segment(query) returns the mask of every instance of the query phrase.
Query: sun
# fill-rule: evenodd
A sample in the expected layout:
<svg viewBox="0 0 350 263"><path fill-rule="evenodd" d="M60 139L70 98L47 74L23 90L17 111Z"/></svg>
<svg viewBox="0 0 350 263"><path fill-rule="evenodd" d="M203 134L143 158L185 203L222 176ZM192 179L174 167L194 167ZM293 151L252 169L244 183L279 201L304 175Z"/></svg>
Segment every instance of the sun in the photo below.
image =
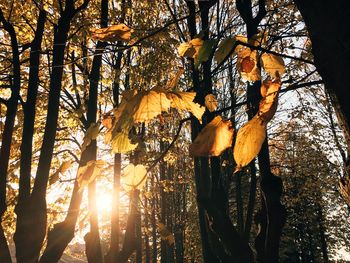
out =
<svg viewBox="0 0 350 263"><path fill-rule="evenodd" d="M113 202L112 191L108 189L98 189L96 195L96 202L98 214L110 214L112 209Z"/></svg>

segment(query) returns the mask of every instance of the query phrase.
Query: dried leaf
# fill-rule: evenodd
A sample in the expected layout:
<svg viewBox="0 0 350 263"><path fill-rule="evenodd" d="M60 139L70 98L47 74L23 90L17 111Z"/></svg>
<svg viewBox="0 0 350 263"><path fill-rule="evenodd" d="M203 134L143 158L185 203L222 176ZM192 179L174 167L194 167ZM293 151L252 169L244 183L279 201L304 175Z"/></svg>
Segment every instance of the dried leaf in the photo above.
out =
<svg viewBox="0 0 350 263"><path fill-rule="evenodd" d="M85 134L85 136L83 140L83 145L82 143L81 151L83 152L86 148L91 142L91 141L96 139L99 133L99 123L92 123L87 130Z"/></svg>
<svg viewBox="0 0 350 263"><path fill-rule="evenodd" d="M218 156L227 148L231 147L232 143L232 139L234 131L230 120L222 120L221 116L216 116L211 122L206 125L198 135L194 141L190 146L189 151L191 156Z"/></svg>
<svg viewBox="0 0 350 263"><path fill-rule="evenodd" d="M284 61L280 56L272 55L274 54L263 53L261 56L260 61L261 59L261 64L265 71L273 78L275 78L281 76L285 73L285 66Z"/></svg>
<svg viewBox="0 0 350 263"><path fill-rule="evenodd" d="M167 112L169 110L171 103L167 97L165 93L152 90L140 93L144 95L136 98L140 100L136 103L136 107L133 109L133 113L132 115L134 122L148 122L163 112Z"/></svg>
<svg viewBox="0 0 350 263"><path fill-rule="evenodd" d="M132 143L129 137L129 130L127 129L121 131L114 136L112 140L112 151L115 153L127 153L134 150L138 145L137 143L135 144Z"/></svg>
<svg viewBox="0 0 350 263"><path fill-rule="evenodd" d="M193 57L195 57L195 67L197 67L203 62L209 61L208 60L212 52L213 48L215 44L215 40L206 40L208 41L204 41L201 47L198 52L198 55Z"/></svg>
<svg viewBox="0 0 350 263"><path fill-rule="evenodd" d="M126 25L122 23L122 24L113 25L105 28L97 29L92 29L93 35L92 33L92 38L97 40L107 42L124 41L128 41L131 37L132 30Z"/></svg>
<svg viewBox="0 0 350 263"><path fill-rule="evenodd" d="M166 90L173 90L178 84L179 80L181 76L184 72L184 68L179 68L179 69L175 76L166 84L165 89Z"/></svg>
<svg viewBox="0 0 350 263"><path fill-rule="evenodd" d="M261 87L261 94L263 97L259 104L259 108L258 115L265 123L269 122L273 117L277 109L278 103L278 94L280 90L281 86L281 83L279 79L278 79L274 81L268 80L269 81L264 81Z"/></svg>
<svg viewBox="0 0 350 263"><path fill-rule="evenodd" d="M134 164L130 164L124 168L123 173L121 178L124 186L125 190L129 191L135 188L141 190L145 184L147 177L146 178L147 171L146 167L142 165L138 165L134 166Z"/></svg>
<svg viewBox="0 0 350 263"><path fill-rule="evenodd" d="M257 116L252 119L241 128L238 131L234 148L234 158L237 166L235 171L239 171L243 167L249 164L257 155L260 151L262 145L265 139L266 133L266 123Z"/></svg>
<svg viewBox="0 0 350 263"><path fill-rule="evenodd" d="M198 38L195 38L190 41L185 43L181 43L179 47L178 48L178 52L180 56L184 57L188 57L196 59L202 46L204 42L202 39Z"/></svg>
<svg viewBox="0 0 350 263"><path fill-rule="evenodd" d="M238 52L237 67L237 68L240 73L243 80L248 81L254 82L260 80L261 78L260 71L258 67L257 66L257 58L258 54L256 50L252 51L248 48L243 48Z"/></svg>
<svg viewBox="0 0 350 263"><path fill-rule="evenodd" d="M87 185L91 182L95 180L96 177L100 174L101 170L106 163L105 161L101 160L98 160L94 161L89 161L86 165L79 168L77 174L77 182L79 186L79 191L80 191Z"/></svg>
<svg viewBox="0 0 350 263"><path fill-rule="evenodd" d="M217 63L218 64L219 64L231 53L233 48L234 48L236 40L235 38L228 38L221 41L214 55L214 58Z"/></svg>
<svg viewBox="0 0 350 263"><path fill-rule="evenodd" d="M193 102L194 98L195 98L196 94L195 92L168 92L167 95L168 98L171 102L171 107L175 108L178 110L184 110L189 111L201 122L202 115L203 115L205 111L205 107L204 107L197 103Z"/></svg>
<svg viewBox="0 0 350 263"><path fill-rule="evenodd" d="M158 230L161 237L161 239L165 240L167 241L169 245L173 245L175 242L175 238L173 234L168 229L165 224L158 222L157 225Z"/></svg>
<svg viewBox="0 0 350 263"><path fill-rule="evenodd" d="M212 112L216 110L218 106L218 103L216 99L215 95L211 94L207 94L209 95L206 95L205 100L205 104L209 111Z"/></svg>

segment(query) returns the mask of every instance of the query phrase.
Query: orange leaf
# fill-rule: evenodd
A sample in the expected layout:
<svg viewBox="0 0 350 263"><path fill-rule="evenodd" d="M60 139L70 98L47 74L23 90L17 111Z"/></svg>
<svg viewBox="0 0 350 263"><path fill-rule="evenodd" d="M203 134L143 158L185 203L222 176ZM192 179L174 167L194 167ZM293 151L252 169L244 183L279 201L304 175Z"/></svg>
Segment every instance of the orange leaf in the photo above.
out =
<svg viewBox="0 0 350 263"><path fill-rule="evenodd" d="M232 124L230 120L222 120L221 116L216 116L211 122L206 125L198 135L194 141L190 146L189 150L191 156L218 156L227 148L231 147L232 143L232 139L234 131Z"/></svg>

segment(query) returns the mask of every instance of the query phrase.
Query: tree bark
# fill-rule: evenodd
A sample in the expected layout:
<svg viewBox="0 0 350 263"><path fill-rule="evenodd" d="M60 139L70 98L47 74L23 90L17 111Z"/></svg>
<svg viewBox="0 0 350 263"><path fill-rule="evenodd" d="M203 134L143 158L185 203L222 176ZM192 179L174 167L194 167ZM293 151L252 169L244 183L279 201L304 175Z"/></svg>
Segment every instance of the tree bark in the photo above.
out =
<svg viewBox="0 0 350 263"><path fill-rule="evenodd" d="M271 263L279 261L279 247L282 231L286 218L286 212L285 208L280 201L283 187L281 179L273 174L270 169L270 163L267 136L258 155L259 167L259 172L261 179L260 184L262 192L262 207L256 218L260 230L256 238L255 245L257 253L257 258L258 262ZM248 39L258 33L258 26L260 22L266 14L265 4L265 0L259 0L258 2L259 10L255 17L253 17L252 5L252 0L237 0L236 5L238 10L247 27L247 33ZM247 90L248 112L248 119L251 119L257 113L260 100L261 100L260 89L261 82L257 81L252 84L248 84Z"/></svg>
<svg viewBox="0 0 350 263"><path fill-rule="evenodd" d="M73 0L68 0L66 4L65 8L62 12L57 25L54 31L54 38L52 72L50 82L50 86L48 108L44 134L41 149L36 177L33 190L31 196L27 198L22 207L18 207L16 231L14 236L14 240L16 244L16 254L18 263L28 263L37 262L39 257L41 248L46 234L47 215L46 212L46 192L54 146L56 136L59 108L59 101L62 84L63 67L65 48L71 21L75 15L86 7L89 1L85 0L81 6L75 9Z"/></svg>
<svg viewBox="0 0 350 263"><path fill-rule="evenodd" d="M9 80L14 83L11 87L11 96L6 103L7 108L4 128L2 136L0 155L0 220L2 223L2 218L7 209L6 198L7 174L9 164L11 148L12 138L17 110L19 96L20 96L21 75L20 68L20 62L18 45L16 33L13 25L6 20L1 9L0 10L0 20L5 30L9 33L12 52L12 67L13 81ZM6 238L1 223L0 224L0 262L11 262L11 258Z"/></svg>
<svg viewBox="0 0 350 263"><path fill-rule="evenodd" d="M294 1L302 16L307 27L312 44L312 52L314 56L315 65L324 82L325 87L334 98L332 103L335 109L339 124L344 134L348 153L350 153L350 119L349 88L347 84L349 79L350 69L350 52L348 48L350 41L350 28L347 26L350 22L350 11L348 7L349 2L345 0L333 1L327 0L323 1L301 0L294 0ZM345 172L344 176L340 181L340 189L345 201L350 207L350 159L349 154L345 164Z"/></svg>

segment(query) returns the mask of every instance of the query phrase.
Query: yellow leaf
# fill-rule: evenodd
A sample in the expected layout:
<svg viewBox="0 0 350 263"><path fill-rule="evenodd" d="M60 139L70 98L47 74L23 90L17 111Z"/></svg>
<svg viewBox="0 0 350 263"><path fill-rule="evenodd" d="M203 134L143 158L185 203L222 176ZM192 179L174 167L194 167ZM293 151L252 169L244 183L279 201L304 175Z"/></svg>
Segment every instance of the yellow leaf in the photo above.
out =
<svg viewBox="0 0 350 263"><path fill-rule="evenodd" d="M278 103L278 94L280 90L281 86L281 83L279 78L274 81L268 80L269 81L264 81L261 87L261 94L263 97L259 104L259 108L258 115L265 123L269 122L273 117L277 109Z"/></svg>
<svg viewBox="0 0 350 263"><path fill-rule="evenodd" d="M232 139L234 131L230 120L222 120L221 116L216 116L211 122L206 125L198 135L190 146L189 150L191 156L218 156L227 148L231 147L232 143Z"/></svg>
<svg viewBox="0 0 350 263"><path fill-rule="evenodd" d="M135 188L141 190L145 184L146 183L147 175L146 177L147 171L144 165L138 165L134 166L134 164L130 164L124 168L123 173L121 179L125 190L129 191Z"/></svg>
<svg viewBox="0 0 350 263"><path fill-rule="evenodd" d="M136 148L138 144L133 144L129 138L128 134L130 130L126 129L118 133L113 137L112 142L112 151L115 153L126 153L132 151Z"/></svg>
<svg viewBox="0 0 350 263"><path fill-rule="evenodd" d="M171 107L175 108L178 110L185 110L189 111L201 122L202 115L204 114L205 110L205 108L199 104L194 102L193 101L197 93L193 92L168 92L167 95L168 98L171 102Z"/></svg>
<svg viewBox="0 0 350 263"><path fill-rule="evenodd" d="M167 97L165 93L153 91L154 90L149 90L151 91L141 92L144 95L140 97L136 107L134 109L132 117L133 117L134 122L148 122L163 112L167 112L169 110L171 102L170 101Z"/></svg>
<svg viewBox="0 0 350 263"><path fill-rule="evenodd" d="M101 170L106 163L102 160L97 160L95 161L89 161L86 165L79 168L77 173L77 180L79 187L79 191L80 191L87 185L91 182L95 180L96 177L100 174Z"/></svg>
<svg viewBox="0 0 350 263"><path fill-rule="evenodd" d="M257 81L261 79L260 71L258 67L257 66L257 58L258 54L256 50L252 51L248 48L243 48L238 52L237 67L238 71L240 72L241 76L244 81L249 81L253 82Z"/></svg>
<svg viewBox="0 0 350 263"><path fill-rule="evenodd" d="M218 64L219 64L231 53L236 41L236 39L234 38L228 38L223 40L222 40L218 46L218 47L215 53L214 58L217 63Z"/></svg>
<svg viewBox="0 0 350 263"><path fill-rule="evenodd" d="M273 78L275 78L281 76L285 73L285 66L284 61L280 56L272 55L274 54L263 53L260 58L261 64L265 71Z"/></svg>
<svg viewBox="0 0 350 263"><path fill-rule="evenodd" d="M258 117L256 116L252 119L241 128L238 131L236 140L234 148L234 158L237 165L236 171L238 171L243 167L249 164L256 156L260 151L262 145L265 139L266 133L266 123Z"/></svg>
<svg viewBox="0 0 350 263"><path fill-rule="evenodd" d="M207 94L209 95L206 95L205 100L205 104L209 111L212 112L216 110L218 106L218 103L216 99L215 95L211 94Z"/></svg>
<svg viewBox="0 0 350 263"><path fill-rule="evenodd" d="M187 43L181 43L178 48L178 52L181 57L191 57L191 59L194 55L196 51L195 50L195 49L192 44L185 42Z"/></svg>
<svg viewBox="0 0 350 263"><path fill-rule="evenodd" d="M81 151L84 151L86 148L91 142L91 141L96 139L99 133L99 123L92 123L87 130L85 135L81 149Z"/></svg>
<svg viewBox="0 0 350 263"><path fill-rule="evenodd" d="M204 42L202 39L198 38L195 38L188 42L182 43L181 43L178 48L178 52L180 56L185 57L196 58Z"/></svg>
<svg viewBox="0 0 350 263"><path fill-rule="evenodd" d="M94 29L90 30L93 32L92 38L101 41L109 42L120 41L127 41L130 39L132 31L128 26L122 23L122 24L113 25L109 27L98 29Z"/></svg>
<svg viewBox="0 0 350 263"><path fill-rule="evenodd" d="M179 80L181 76L184 72L184 68L181 67L173 78L171 78L171 79L166 85L165 89L167 90L171 90L175 88L178 84Z"/></svg>
<svg viewBox="0 0 350 263"><path fill-rule="evenodd" d="M175 238L173 234L168 229L165 224L158 222L157 225L158 230L161 237L161 239L165 240L167 241L169 245L173 245L175 242Z"/></svg>

